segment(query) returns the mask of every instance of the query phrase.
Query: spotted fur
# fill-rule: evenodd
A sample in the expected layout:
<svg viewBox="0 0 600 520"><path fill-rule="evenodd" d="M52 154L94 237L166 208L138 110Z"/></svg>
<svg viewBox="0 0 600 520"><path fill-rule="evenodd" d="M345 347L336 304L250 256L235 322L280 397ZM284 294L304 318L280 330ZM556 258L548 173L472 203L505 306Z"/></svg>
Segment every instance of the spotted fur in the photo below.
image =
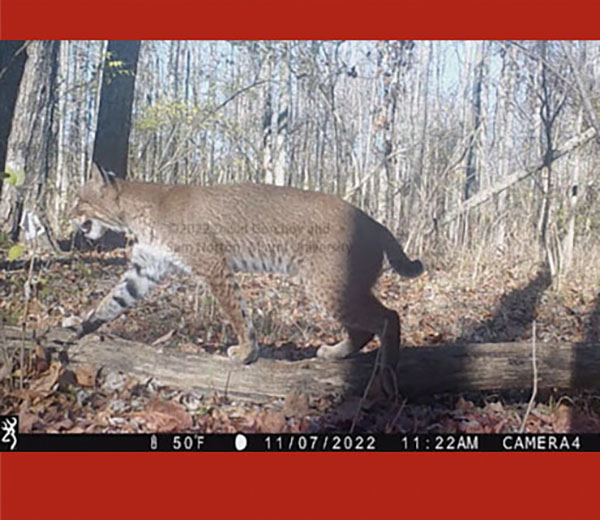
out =
<svg viewBox="0 0 600 520"><path fill-rule="evenodd" d="M131 256L131 265L118 283L82 323L79 334L84 336L117 317L133 305L169 274L182 271L192 273L205 280L224 311L239 339L239 345L229 349L228 353L234 360L246 363L254 361L258 355L255 333L234 274L238 271L281 272L299 276L307 290L322 307L346 327L348 338L334 346L321 346L318 356L335 359L345 357L360 349L376 335L381 339L383 363L394 365L398 360L400 325L397 313L381 304L371 290L380 273L384 256L399 274L409 277L420 276L424 265L418 260L410 261L389 230L355 207L334 196L291 188L251 184L227 185L207 187L156 184L124 181L107 174L94 166L91 180L84 185L72 215L85 233L97 235L99 226L128 232L138 239Z"/></svg>

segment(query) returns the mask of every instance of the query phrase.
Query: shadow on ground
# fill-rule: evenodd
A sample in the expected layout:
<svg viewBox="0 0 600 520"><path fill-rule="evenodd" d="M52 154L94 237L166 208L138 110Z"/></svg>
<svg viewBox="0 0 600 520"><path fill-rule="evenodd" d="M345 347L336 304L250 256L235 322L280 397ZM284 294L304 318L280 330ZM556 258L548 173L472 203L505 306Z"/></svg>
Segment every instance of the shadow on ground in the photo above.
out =
<svg viewBox="0 0 600 520"><path fill-rule="evenodd" d="M509 342L521 340L530 333L532 324L536 317L541 298L551 284L551 276L548 267L543 265L539 269L534 278L523 287L513 290L502 297L492 317L476 326L470 333L457 340L456 344L466 343Z"/></svg>
<svg viewBox="0 0 600 520"><path fill-rule="evenodd" d="M547 266L541 265L536 274L526 285L511 291L502 297L493 315L488 319L479 323L462 337L453 342L453 347L459 349L467 344L478 343L493 343L518 341L530 336L532 324L537 315L537 310L544 293L551 286L551 276ZM401 391L401 399L407 398L406 404L428 404L449 409L453 408L458 396L449 389L444 389L438 394L423 395L405 388ZM519 390L511 391L495 392L496 395L500 395L514 401L526 401L529 397L531 391ZM368 414L364 414L366 423L356 423L356 431L368 431L369 425ZM482 392L461 392L462 395L469 394L468 398L476 402L481 400ZM453 371L467 370L467 367L452 366ZM346 395L345 400L356 400L356 396ZM389 406L399 408L398 399ZM360 366L357 362L355 370L360 370Z"/></svg>
<svg viewBox="0 0 600 520"><path fill-rule="evenodd" d="M598 293L595 299L594 306L591 312L587 323L585 339L578 346L593 346L592 350L595 354L600 338L600 293ZM582 356L583 349L578 349L573 361L572 376L574 382L585 382L586 375L583 366L590 361ZM571 422L571 433L578 433L587 427L589 420L584 416L575 416ZM588 393L597 397L598 392L590 392Z"/></svg>

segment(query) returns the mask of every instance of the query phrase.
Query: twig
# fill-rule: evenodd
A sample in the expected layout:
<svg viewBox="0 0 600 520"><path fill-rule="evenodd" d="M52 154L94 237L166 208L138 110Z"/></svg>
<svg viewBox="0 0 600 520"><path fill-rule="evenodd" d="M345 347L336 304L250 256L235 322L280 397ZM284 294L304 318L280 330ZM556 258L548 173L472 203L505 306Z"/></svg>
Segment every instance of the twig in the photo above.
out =
<svg viewBox="0 0 600 520"><path fill-rule="evenodd" d="M380 340L380 346L378 350L373 368L371 372L369 380L358 404L356 412L353 419L349 433L353 433L363 404L369 392L380 364L381 353L384 347L383 340ZM387 328L387 319L384 324L383 332L380 338L384 338L386 337L385 333ZM395 384L395 385L397 389L397 384Z"/></svg>
<svg viewBox="0 0 600 520"><path fill-rule="evenodd" d="M532 353L533 375L533 384L532 393L520 428L519 433L524 433L526 422L531 411L533 407L537 394L538 382L538 378L536 356L536 322L534 319L532 326Z"/></svg>
<svg viewBox="0 0 600 520"><path fill-rule="evenodd" d="M372 385L373 381L379 365L379 362L383 345L380 345L377 353L375 362L368 382L362 395L357 407L351 426L349 433L353 433L355 428L364 402Z"/></svg>
<svg viewBox="0 0 600 520"><path fill-rule="evenodd" d="M8 382L8 386L11 391L13 390L12 375L13 364L12 355L13 354L9 355L9 350L8 343L6 339L5 330L5 322L6 320L3 316L2 321L2 326L0 327L2 332L1 336L2 342L2 347L3 365L0 371L0 383L5 377Z"/></svg>
<svg viewBox="0 0 600 520"><path fill-rule="evenodd" d="M6 73L8 69L12 64L14 60L18 57L18 55L25 51L28 46L33 42L30 41L25 41L25 42L14 54L10 59L6 66L1 70L0 71L0 81L2 78Z"/></svg>
<svg viewBox="0 0 600 520"><path fill-rule="evenodd" d="M398 411L395 416L391 423L389 425L389 430L391 433L393 429L401 414L405 407L408 400L409 399L405 398L404 399L400 405Z"/></svg>
<svg viewBox="0 0 600 520"><path fill-rule="evenodd" d="M227 400L228 398L228 390L230 379L232 372L230 369L227 373L227 376L224 388L224 399Z"/></svg>

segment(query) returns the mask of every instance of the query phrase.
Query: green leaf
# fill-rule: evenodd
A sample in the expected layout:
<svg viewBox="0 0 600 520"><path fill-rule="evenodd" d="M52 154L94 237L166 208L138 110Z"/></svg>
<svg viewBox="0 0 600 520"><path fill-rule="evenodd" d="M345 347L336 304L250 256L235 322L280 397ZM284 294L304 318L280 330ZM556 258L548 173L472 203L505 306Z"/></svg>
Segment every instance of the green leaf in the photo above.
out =
<svg viewBox="0 0 600 520"><path fill-rule="evenodd" d="M92 271L91 270L86 264L81 263L76 265L81 274L85 277L89 277L92 275Z"/></svg>
<svg viewBox="0 0 600 520"><path fill-rule="evenodd" d="M24 247L21 245L14 245L9 249L8 254L8 259L9 261L13 261L18 259L23 255L24 251Z"/></svg>
<svg viewBox="0 0 600 520"><path fill-rule="evenodd" d="M24 170L13 171L7 170L5 174L7 181L7 183L13 186L20 186L24 184L25 179L25 175Z"/></svg>

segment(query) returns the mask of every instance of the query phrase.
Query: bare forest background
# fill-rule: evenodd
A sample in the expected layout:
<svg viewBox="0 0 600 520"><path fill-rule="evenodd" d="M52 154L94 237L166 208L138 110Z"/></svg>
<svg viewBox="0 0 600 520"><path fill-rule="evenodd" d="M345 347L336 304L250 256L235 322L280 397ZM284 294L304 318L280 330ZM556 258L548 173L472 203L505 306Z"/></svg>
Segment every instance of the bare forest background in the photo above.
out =
<svg viewBox="0 0 600 520"><path fill-rule="evenodd" d="M0 230L14 242L24 239L24 219L37 217L53 237L70 233L66 215L97 151L100 125L101 86L126 79L134 84L128 144L121 166L105 163L124 155L122 150L111 150L109 131L104 166L130 178L164 182L206 184L249 181L289 185L337 194L386 224L413 255L423 256L430 267L452 266L469 252L477 255L525 252L547 261L555 278L569 270L578 258L586 263L600 228L598 142L600 42L504 41L144 41L136 48L133 65L110 49L107 41L25 41L16 54L26 54L6 154L6 173L0 200Z"/></svg>

